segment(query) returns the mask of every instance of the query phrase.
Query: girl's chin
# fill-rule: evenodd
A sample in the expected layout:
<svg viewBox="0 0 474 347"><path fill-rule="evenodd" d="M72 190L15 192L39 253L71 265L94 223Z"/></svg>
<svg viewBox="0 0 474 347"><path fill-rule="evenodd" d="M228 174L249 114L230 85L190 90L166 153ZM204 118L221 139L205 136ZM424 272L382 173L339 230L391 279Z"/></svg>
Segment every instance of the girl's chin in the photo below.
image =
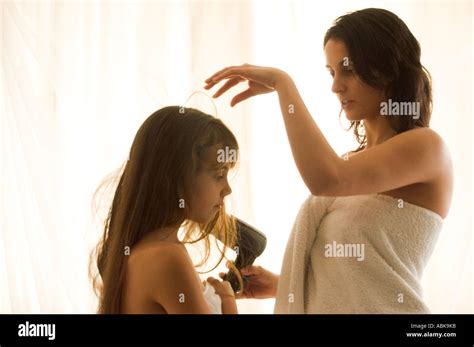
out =
<svg viewBox="0 0 474 347"><path fill-rule="evenodd" d="M206 224L210 222L215 218L218 213L218 210L216 211L213 210L208 216L200 218L196 218L194 221L201 224Z"/></svg>
<svg viewBox="0 0 474 347"><path fill-rule="evenodd" d="M196 223L202 224L206 224L213 220L215 217L217 213L218 215L220 208L218 207L213 207L207 216L202 214L199 216L194 216L187 219L191 220Z"/></svg>

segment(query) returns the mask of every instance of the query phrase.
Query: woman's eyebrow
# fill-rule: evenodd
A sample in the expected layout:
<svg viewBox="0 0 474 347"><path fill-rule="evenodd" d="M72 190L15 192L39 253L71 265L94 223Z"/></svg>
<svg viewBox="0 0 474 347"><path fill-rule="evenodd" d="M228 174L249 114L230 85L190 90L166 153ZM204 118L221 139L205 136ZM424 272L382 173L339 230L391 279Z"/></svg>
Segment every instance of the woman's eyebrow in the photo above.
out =
<svg viewBox="0 0 474 347"><path fill-rule="evenodd" d="M339 65L343 67L346 67L352 64L352 61L346 57L345 57L340 61ZM326 64L326 68L332 69L332 67L330 65Z"/></svg>

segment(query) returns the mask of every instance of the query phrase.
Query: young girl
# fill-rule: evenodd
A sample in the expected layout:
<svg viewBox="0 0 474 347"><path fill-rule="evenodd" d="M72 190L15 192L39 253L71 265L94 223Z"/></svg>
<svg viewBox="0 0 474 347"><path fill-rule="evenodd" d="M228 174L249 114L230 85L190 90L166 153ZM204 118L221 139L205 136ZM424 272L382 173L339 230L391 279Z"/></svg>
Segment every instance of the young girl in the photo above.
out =
<svg viewBox="0 0 474 347"><path fill-rule="evenodd" d="M238 145L235 137L222 121L195 109L175 106L160 109L148 117L137 132L130 151L130 156L122 172L105 225L103 236L95 251L98 273L92 281L99 298L98 313L230 313L237 313L234 293L229 282L210 278L202 284L184 244L205 240L206 254L201 266L208 258L210 253L210 234L223 242L224 248L220 250L221 256L216 268L223 259L225 250L235 244L236 232L234 220L225 213L224 198L232 192L227 179L228 172L235 164ZM179 228L184 227L185 235L182 243L177 237ZM230 152L236 155L230 156L219 155ZM196 240L190 241L194 234Z"/></svg>

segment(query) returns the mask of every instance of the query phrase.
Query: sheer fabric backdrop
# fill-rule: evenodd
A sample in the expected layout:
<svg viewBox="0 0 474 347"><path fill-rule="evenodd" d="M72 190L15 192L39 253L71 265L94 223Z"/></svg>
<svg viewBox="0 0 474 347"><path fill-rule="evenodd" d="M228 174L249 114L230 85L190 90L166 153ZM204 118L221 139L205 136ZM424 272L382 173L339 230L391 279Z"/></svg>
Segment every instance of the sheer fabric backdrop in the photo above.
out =
<svg viewBox="0 0 474 347"><path fill-rule="evenodd" d="M230 98L239 91L235 90L212 102L204 93L191 94L203 90L204 78L226 66L247 63L279 67L292 75L312 115L337 153L357 147L351 133L344 131L338 119L339 105L331 90L331 79L326 70L322 44L324 34L334 19L347 12L368 7L387 8L403 19L421 44L422 62L431 72L434 83L434 109L431 126L448 142L454 162L455 186L451 210L423 279L425 299L434 313L473 313L472 209L472 5L470 1L333 1L326 3L311 1L200 1L80 2L0 1L1 82L0 87L1 126L0 159L0 313L94 313L96 302L87 276L88 254L99 237L107 201L105 196L97 214L93 214L92 195L104 178L123 164L138 127L155 110L165 105L182 104L219 116L236 133L241 149L241 161L231 180L233 193L229 201L230 211L261 229L268 237L267 250L256 262L278 274L288 236L300 205L309 193L296 169L287 140L276 95L268 94L230 108ZM245 313L272 313L274 300L239 300L239 311ZM216 277L223 265L209 275ZM194 256L199 253L193 247L189 247ZM348 124L342 115L342 126Z"/></svg>

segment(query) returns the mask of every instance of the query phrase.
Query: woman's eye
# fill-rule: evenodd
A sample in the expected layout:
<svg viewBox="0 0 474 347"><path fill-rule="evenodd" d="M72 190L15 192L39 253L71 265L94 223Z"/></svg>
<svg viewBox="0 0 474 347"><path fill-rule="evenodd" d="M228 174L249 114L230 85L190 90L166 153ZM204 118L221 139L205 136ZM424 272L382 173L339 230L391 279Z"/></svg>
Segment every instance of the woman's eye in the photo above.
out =
<svg viewBox="0 0 474 347"><path fill-rule="evenodd" d="M355 73L354 72L354 70L349 68L348 69L344 69L343 72L349 74ZM333 73L329 73L332 78L334 78L335 74Z"/></svg>

